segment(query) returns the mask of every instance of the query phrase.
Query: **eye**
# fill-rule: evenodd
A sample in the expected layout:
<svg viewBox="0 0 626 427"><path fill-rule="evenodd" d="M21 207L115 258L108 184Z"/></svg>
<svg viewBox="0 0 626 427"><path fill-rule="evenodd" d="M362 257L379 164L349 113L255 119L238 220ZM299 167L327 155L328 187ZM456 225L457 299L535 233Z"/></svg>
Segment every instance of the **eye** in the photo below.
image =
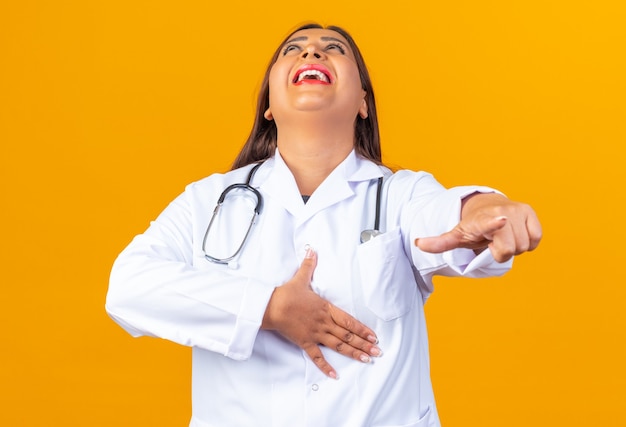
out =
<svg viewBox="0 0 626 427"><path fill-rule="evenodd" d="M332 44L328 44L325 49L328 51L331 50L336 50L340 52L341 54L345 54L345 49L341 44L337 43L330 43Z"/></svg>
<svg viewBox="0 0 626 427"><path fill-rule="evenodd" d="M292 44L287 44L283 50L283 55L287 55L289 53L300 49L298 45Z"/></svg>

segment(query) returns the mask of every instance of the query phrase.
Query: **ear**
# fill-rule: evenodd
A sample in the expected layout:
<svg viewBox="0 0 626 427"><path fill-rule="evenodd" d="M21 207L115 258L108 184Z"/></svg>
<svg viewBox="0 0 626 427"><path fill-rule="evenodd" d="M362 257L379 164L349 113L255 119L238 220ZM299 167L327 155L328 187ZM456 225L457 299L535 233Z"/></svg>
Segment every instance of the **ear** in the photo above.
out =
<svg viewBox="0 0 626 427"><path fill-rule="evenodd" d="M273 120L273 116L269 107L264 113L264 116L266 120L271 121Z"/></svg>
<svg viewBox="0 0 626 427"><path fill-rule="evenodd" d="M364 97L358 111L359 115L362 119L366 119L368 116L368 107L365 99Z"/></svg>

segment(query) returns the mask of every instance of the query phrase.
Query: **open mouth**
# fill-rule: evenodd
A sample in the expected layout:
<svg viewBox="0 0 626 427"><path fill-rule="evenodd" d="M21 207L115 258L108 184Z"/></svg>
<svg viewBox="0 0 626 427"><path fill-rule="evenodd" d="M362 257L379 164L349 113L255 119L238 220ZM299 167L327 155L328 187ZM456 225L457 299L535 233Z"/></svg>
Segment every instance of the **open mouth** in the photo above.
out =
<svg viewBox="0 0 626 427"><path fill-rule="evenodd" d="M329 71L324 67L320 65L314 64L310 64L302 67L297 71L293 79L292 83L298 85L306 83L323 84L331 84L333 81L332 77Z"/></svg>

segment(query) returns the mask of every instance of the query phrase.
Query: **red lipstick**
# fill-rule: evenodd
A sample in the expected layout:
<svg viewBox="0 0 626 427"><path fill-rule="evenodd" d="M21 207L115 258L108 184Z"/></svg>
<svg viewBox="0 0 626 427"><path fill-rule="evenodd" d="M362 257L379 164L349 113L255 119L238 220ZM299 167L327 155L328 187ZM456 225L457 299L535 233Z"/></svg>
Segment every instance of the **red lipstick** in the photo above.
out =
<svg viewBox="0 0 626 427"><path fill-rule="evenodd" d="M329 70L324 66L320 64L305 64L297 70L292 80L293 85L310 84L318 84L329 85L333 83L334 79Z"/></svg>

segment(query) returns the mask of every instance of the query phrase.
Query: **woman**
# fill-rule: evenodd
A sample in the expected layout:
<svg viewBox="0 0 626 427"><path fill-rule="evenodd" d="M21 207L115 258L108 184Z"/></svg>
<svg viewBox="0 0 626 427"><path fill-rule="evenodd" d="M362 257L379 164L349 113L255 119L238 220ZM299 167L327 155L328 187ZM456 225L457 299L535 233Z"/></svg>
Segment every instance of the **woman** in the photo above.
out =
<svg viewBox="0 0 626 427"><path fill-rule="evenodd" d="M423 304L432 291L432 277L437 274L476 277L502 274L509 269L512 256L537 247L542 230L532 209L484 187L443 188L428 173L403 171L393 174L382 165L374 96L365 64L352 38L341 28L306 25L290 34L276 52L265 75L252 132L229 174L215 174L191 185L120 254L113 267L106 308L109 314L131 334L162 337L193 348L193 411L191 426L440 426L429 377L428 349ZM225 203L211 216L216 203L222 194ZM260 212L254 225L248 226L257 206Z"/></svg>

